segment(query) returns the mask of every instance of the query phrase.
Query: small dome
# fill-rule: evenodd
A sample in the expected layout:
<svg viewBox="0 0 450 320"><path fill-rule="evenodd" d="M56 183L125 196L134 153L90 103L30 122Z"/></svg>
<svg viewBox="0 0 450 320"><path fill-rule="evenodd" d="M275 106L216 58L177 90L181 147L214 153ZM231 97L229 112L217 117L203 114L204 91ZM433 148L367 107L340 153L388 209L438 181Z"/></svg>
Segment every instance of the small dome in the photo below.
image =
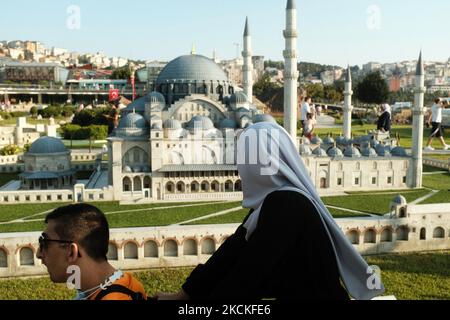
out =
<svg viewBox="0 0 450 320"><path fill-rule="evenodd" d="M378 144L375 149L376 149L376 151L379 156L383 156L386 157L391 156L390 149L390 147L382 144Z"/></svg>
<svg viewBox="0 0 450 320"><path fill-rule="evenodd" d="M164 120L163 127L164 129L175 130L182 129L182 125L181 124L178 120L173 119L169 119L165 121Z"/></svg>
<svg viewBox="0 0 450 320"><path fill-rule="evenodd" d="M399 205L406 205L407 203L406 198L400 195L396 196L392 201L392 203Z"/></svg>
<svg viewBox="0 0 450 320"><path fill-rule="evenodd" d="M132 128L144 129L147 127L147 123L144 117L139 114L135 113L130 113L120 120L119 125L119 129Z"/></svg>
<svg viewBox="0 0 450 320"><path fill-rule="evenodd" d="M56 138L52 137L45 136L40 138L31 144L30 148L27 153L32 154L42 154L63 153L68 152L67 148L66 148L61 140Z"/></svg>
<svg viewBox="0 0 450 320"><path fill-rule="evenodd" d="M230 103L234 105L236 105L245 104L249 102L249 100L247 96L244 92L239 91L230 96Z"/></svg>
<svg viewBox="0 0 450 320"><path fill-rule="evenodd" d="M316 148L313 152L314 155L320 157L328 157L328 155L326 151L320 146Z"/></svg>
<svg viewBox="0 0 450 320"><path fill-rule="evenodd" d="M253 117L253 123L267 122L277 124L276 120L270 115L268 114L258 114Z"/></svg>
<svg viewBox="0 0 450 320"><path fill-rule="evenodd" d="M232 119L225 119L221 121L220 126L221 129L236 129L238 126L236 122Z"/></svg>
<svg viewBox="0 0 450 320"><path fill-rule="evenodd" d="M194 116L191 120L187 125L187 129L194 129L209 130L214 128L214 125L211 119L207 117L203 116Z"/></svg>
<svg viewBox="0 0 450 320"><path fill-rule="evenodd" d="M336 142L338 145L347 146L349 144L350 140L345 137L341 136L336 138Z"/></svg>
<svg viewBox="0 0 450 320"><path fill-rule="evenodd" d="M164 104L165 106L166 102L164 97L161 93L154 91L147 95L147 101L151 103L152 104Z"/></svg>
<svg viewBox="0 0 450 320"><path fill-rule="evenodd" d="M391 150L391 154L394 156L401 157L407 157L408 155L405 149L399 146L396 147Z"/></svg>
<svg viewBox="0 0 450 320"><path fill-rule="evenodd" d="M370 139L370 144L372 148L374 148L381 143L378 143L380 142L374 139L372 139L371 141Z"/></svg>
<svg viewBox="0 0 450 320"><path fill-rule="evenodd" d="M362 155L365 157L373 158L378 157L378 155L375 149L371 147L367 147L362 150Z"/></svg>
<svg viewBox="0 0 450 320"><path fill-rule="evenodd" d="M327 137L323 139L323 143L328 145L332 145L336 142L335 141L331 136L327 136Z"/></svg>
<svg viewBox="0 0 450 320"><path fill-rule="evenodd" d="M335 146L331 148L327 151L327 155L332 158L342 158L343 156L343 155L342 151L338 148L337 148L335 144Z"/></svg>
<svg viewBox="0 0 450 320"><path fill-rule="evenodd" d="M315 145L320 144L324 143L323 142L322 139L318 136L314 136L311 140L311 144Z"/></svg>
<svg viewBox="0 0 450 320"><path fill-rule="evenodd" d="M312 151L310 147L308 146L310 145L305 144L301 144L299 148L300 155L303 156L310 156L312 155Z"/></svg>
<svg viewBox="0 0 450 320"><path fill-rule="evenodd" d="M351 145L345 149L344 152L344 156L350 158L360 158L361 156L361 154L358 148L357 148L352 145Z"/></svg>
<svg viewBox="0 0 450 320"><path fill-rule="evenodd" d="M132 170L130 166L126 166L124 167L123 168L123 172L128 173L132 173Z"/></svg>

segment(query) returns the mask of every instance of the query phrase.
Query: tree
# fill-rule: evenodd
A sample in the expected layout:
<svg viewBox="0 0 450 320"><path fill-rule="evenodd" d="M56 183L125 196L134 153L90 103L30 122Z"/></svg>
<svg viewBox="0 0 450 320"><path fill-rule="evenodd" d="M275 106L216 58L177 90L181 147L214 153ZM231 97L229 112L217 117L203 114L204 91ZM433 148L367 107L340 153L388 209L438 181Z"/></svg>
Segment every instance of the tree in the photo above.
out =
<svg viewBox="0 0 450 320"><path fill-rule="evenodd" d="M263 75L259 81L255 83L253 87L253 91L255 95L259 100L264 101L268 100L271 96L273 96L274 92L278 87L279 86L272 82L270 77L267 73Z"/></svg>
<svg viewBox="0 0 450 320"><path fill-rule="evenodd" d="M356 95L358 99L362 102L367 103L371 103L380 104L387 101L389 94L389 88L386 82L379 71L377 71L367 75L357 86Z"/></svg>
<svg viewBox="0 0 450 320"><path fill-rule="evenodd" d="M131 71L129 67L127 66L120 68L114 70L111 76L111 79L130 79L131 75Z"/></svg>
<svg viewBox="0 0 450 320"><path fill-rule="evenodd" d="M322 84L307 84L305 88L307 92L308 96L309 96L314 100L320 100L324 98L324 88Z"/></svg>
<svg viewBox="0 0 450 320"><path fill-rule="evenodd" d="M33 106L30 110L30 114L34 117L36 117L38 113L38 108L35 106Z"/></svg>

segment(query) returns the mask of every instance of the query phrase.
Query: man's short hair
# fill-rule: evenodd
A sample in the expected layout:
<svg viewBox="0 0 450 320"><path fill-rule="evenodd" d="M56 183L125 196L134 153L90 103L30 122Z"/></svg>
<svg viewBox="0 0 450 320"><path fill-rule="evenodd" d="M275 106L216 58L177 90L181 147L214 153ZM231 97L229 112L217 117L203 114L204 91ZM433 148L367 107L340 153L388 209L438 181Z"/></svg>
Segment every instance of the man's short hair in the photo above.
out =
<svg viewBox="0 0 450 320"><path fill-rule="evenodd" d="M437 98L436 100L435 98L435 103L437 104L441 102L441 99Z"/></svg>
<svg viewBox="0 0 450 320"><path fill-rule="evenodd" d="M97 261L103 261L107 260L107 255L109 243L109 228L107 220L103 212L94 206L87 204L75 204L58 208L46 216L45 223L51 220L56 221L55 231L62 240L72 241L80 245L86 252L88 256Z"/></svg>

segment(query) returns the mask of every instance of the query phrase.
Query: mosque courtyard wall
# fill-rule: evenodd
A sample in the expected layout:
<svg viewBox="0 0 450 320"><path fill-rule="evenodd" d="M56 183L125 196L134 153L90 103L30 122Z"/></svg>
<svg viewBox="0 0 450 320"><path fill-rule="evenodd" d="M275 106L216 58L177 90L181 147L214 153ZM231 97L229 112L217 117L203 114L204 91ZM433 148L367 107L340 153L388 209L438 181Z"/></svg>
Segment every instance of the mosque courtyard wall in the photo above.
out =
<svg viewBox="0 0 450 320"><path fill-rule="evenodd" d="M201 263L205 263L209 258L237 228L239 224L227 224L225 225L176 226L145 228L112 229L110 239L108 258L115 267L130 270L171 267L191 267ZM450 250L450 204L428 205L405 205L397 205L392 216L344 219L336 219L337 224L357 250L364 255L444 250ZM0 234L0 278L46 275L46 269L36 257L38 246L37 240L40 234L38 231L28 233L9 233ZM283 238L271 239L283 247Z"/></svg>

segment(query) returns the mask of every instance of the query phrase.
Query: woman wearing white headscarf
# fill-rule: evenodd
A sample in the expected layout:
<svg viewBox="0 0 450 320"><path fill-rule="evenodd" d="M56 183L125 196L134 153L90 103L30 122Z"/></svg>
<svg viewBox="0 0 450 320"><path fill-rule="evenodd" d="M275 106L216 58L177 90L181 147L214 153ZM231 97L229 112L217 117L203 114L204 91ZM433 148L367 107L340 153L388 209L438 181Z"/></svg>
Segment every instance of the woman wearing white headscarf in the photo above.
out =
<svg viewBox="0 0 450 320"><path fill-rule="evenodd" d="M250 214L233 235L228 238L206 264L198 266L188 278L179 294L171 297L160 294L159 298L200 299L260 299L264 298L287 299L316 299L349 300L348 294L357 299L370 299L382 293L384 289L378 277L354 248L339 228L318 195L296 148L286 131L278 125L270 123L258 123L247 128L239 138L237 150L238 154L238 170L241 177L244 197L243 207L251 209ZM341 284L341 279L347 290Z"/></svg>
<svg viewBox="0 0 450 320"><path fill-rule="evenodd" d="M380 116L378 120L377 126L377 130L384 132L390 132L391 130L391 108L389 104L383 104L382 107L383 112Z"/></svg>

